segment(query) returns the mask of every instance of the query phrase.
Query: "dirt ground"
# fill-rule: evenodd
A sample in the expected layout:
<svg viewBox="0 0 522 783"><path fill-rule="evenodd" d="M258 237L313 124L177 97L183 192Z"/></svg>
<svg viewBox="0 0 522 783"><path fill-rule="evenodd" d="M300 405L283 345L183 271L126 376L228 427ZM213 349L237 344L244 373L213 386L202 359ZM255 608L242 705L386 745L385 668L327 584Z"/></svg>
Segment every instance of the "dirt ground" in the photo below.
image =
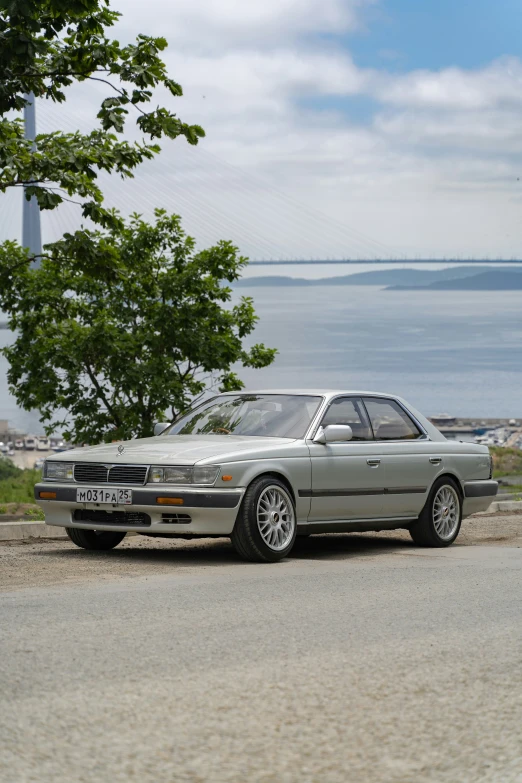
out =
<svg viewBox="0 0 522 783"><path fill-rule="evenodd" d="M235 563L241 564L228 539L173 540L148 538L130 534L116 549L109 552L88 552L77 548L68 540L35 539L26 541L0 542L0 591L32 587L41 587L96 580L116 580L170 572L173 568L187 570L213 568ZM291 558L306 560L332 560L367 557L378 557L379 553L415 548L406 530L368 534L341 534L319 535L298 540ZM478 515L465 520L455 546L465 547L486 545L516 547L522 547L522 513L502 513L489 515Z"/></svg>

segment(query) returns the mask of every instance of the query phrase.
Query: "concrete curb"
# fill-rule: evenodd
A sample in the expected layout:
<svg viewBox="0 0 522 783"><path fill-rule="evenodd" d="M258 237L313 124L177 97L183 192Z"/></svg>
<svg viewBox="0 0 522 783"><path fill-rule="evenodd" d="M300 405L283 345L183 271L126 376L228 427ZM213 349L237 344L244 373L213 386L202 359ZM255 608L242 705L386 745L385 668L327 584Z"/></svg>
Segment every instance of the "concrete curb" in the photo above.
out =
<svg viewBox="0 0 522 783"><path fill-rule="evenodd" d="M0 541L24 540L34 538L66 538L67 536L63 527L47 525L42 521L34 521L32 522L12 522L0 524Z"/></svg>
<svg viewBox="0 0 522 783"><path fill-rule="evenodd" d="M489 509L483 512L479 512L475 515L489 515L494 513L503 512L522 512L522 501L511 501L507 500L505 501L494 501L489 508Z"/></svg>

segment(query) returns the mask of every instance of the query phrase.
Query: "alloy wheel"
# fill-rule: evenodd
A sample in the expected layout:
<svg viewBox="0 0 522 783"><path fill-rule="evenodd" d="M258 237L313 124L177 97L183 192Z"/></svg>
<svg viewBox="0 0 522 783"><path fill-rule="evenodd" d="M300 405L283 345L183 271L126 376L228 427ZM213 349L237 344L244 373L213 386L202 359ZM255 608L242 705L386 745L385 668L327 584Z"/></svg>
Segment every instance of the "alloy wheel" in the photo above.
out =
<svg viewBox="0 0 522 783"><path fill-rule="evenodd" d="M450 540L454 535L458 527L460 519L460 501L457 493L455 489L449 485L443 485L436 494L433 503L433 522L436 533L444 541Z"/></svg>
<svg viewBox="0 0 522 783"><path fill-rule="evenodd" d="M287 492L277 485L270 485L261 492L257 504L257 523L259 531L264 542L269 548L275 551L282 551L292 539L295 528L295 516L292 501Z"/></svg>

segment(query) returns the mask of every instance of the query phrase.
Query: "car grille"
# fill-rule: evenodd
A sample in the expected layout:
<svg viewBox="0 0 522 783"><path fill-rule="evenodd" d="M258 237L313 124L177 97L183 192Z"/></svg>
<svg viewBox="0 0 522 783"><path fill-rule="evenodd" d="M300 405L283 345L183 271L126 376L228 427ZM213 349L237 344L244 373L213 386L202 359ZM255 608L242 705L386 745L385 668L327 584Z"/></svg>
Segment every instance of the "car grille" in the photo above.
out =
<svg viewBox="0 0 522 783"><path fill-rule="evenodd" d="M151 522L151 518L148 514L139 512L127 512L119 511L109 512L100 510L78 509L74 511L73 520L79 522L88 522L97 523L105 525L146 526L150 526Z"/></svg>
<svg viewBox="0 0 522 783"><path fill-rule="evenodd" d="M162 522L172 524L191 524L191 516L187 514L181 513L162 513Z"/></svg>
<svg viewBox="0 0 522 783"><path fill-rule="evenodd" d="M74 465L74 478L77 483L115 483L120 484L143 485L146 479L148 467L122 464L118 465L108 465L92 463L79 463Z"/></svg>

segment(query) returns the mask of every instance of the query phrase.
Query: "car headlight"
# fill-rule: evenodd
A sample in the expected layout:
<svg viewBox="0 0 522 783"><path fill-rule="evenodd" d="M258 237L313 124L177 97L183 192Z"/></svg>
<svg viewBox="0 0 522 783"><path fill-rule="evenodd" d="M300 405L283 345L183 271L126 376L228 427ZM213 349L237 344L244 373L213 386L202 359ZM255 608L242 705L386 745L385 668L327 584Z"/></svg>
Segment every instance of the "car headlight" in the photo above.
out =
<svg viewBox="0 0 522 783"><path fill-rule="evenodd" d="M149 477L149 482L156 483L192 484L192 467L181 466L163 467L156 467L152 466L150 470Z"/></svg>
<svg viewBox="0 0 522 783"><path fill-rule="evenodd" d="M208 466L194 467L193 474L193 483L201 485L213 485L220 471L220 466L210 465Z"/></svg>
<svg viewBox="0 0 522 783"><path fill-rule="evenodd" d="M75 466L70 462L64 462L44 461L43 478L51 480L72 481L74 480L73 470Z"/></svg>
<svg viewBox="0 0 522 783"><path fill-rule="evenodd" d="M199 467L175 466L161 467L151 466L149 474L149 483L191 484L198 485L210 485L214 484L220 470L219 466L212 465Z"/></svg>

